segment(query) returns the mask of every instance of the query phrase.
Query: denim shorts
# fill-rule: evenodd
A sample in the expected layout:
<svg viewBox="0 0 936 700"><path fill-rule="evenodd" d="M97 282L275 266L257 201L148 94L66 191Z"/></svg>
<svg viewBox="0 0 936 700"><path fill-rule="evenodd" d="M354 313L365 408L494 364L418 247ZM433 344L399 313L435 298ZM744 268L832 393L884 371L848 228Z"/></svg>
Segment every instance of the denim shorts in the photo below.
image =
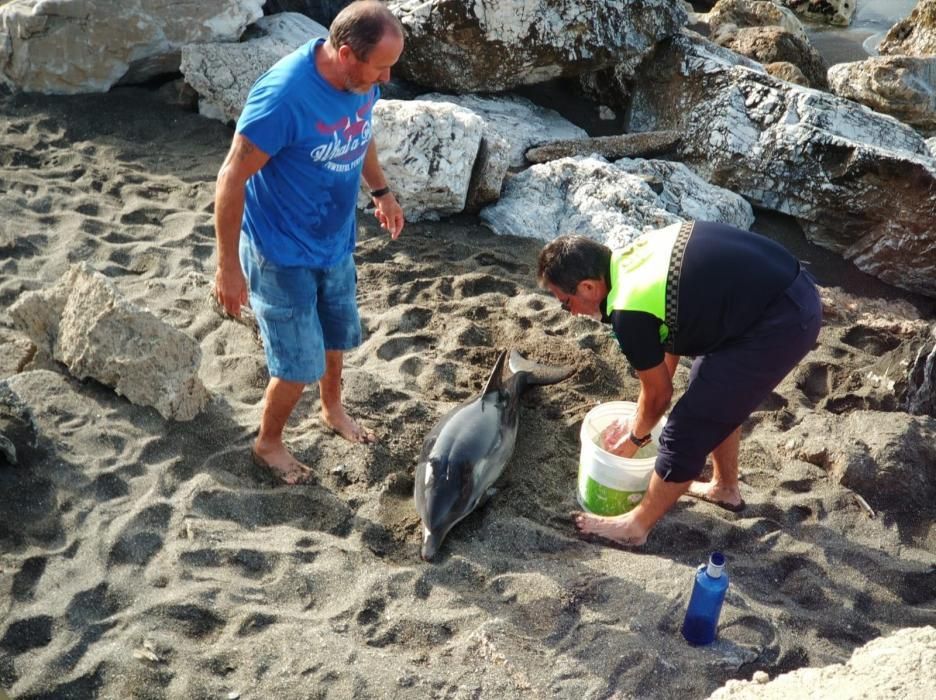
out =
<svg viewBox="0 0 936 700"><path fill-rule="evenodd" d="M361 324L356 302L356 288L357 274L351 253L334 267L323 269L296 267L281 267L263 257L242 232L239 250L241 265L248 283L250 305L257 318L270 375L288 381L308 384L317 381L325 372L325 352L349 350L361 343Z"/></svg>
<svg viewBox="0 0 936 700"><path fill-rule="evenodd" d="M687 389L671 411L661 435L655 470L664 481L685 482L696 478L702 470L708 454L738 427L767 399L771 392L814 346L821 326L822 310L820 297L810 274L802 268L792 284L766 308L760 318L741 336L694 360Z"/></svg>

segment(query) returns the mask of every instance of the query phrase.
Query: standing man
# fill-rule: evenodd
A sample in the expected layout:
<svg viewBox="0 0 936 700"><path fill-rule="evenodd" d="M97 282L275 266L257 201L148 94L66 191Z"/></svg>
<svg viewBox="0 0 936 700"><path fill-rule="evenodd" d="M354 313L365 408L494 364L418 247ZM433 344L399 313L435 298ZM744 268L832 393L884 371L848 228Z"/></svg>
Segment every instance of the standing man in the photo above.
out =
<svg viewBox="0 0 936 700"><path fill-rule="evenodd" d="M248 298L258 320L271 379L266 389L258 436L251 450L255 461L289 484L302 483L312 472L289 452L283 442L283 430L307 383L319 381L322 420L328 427L349 441L367 443L377 438L346 413L341 398L343 352L361 344L361 327L356 302L356 272L352 254L356 235L355 208L362 174L370 192L380 224L396 240L404 225L404 215L382 172L371 130L371 110L403 49L403 26L381 2L362 0L346 6L333 21L327 39L312 40L277 63L254 83L239 119L232 145L216 179L215 222L218 256L215 284L218 301L235 317Z"/></svg>
<svg viewBox="0 0 936 700"><path fill-rule="evenodd" d="M578 530L628 545L641 546L654 525L684 493L736 511L744 507L737 479L741 424L814 346L821 323L821 301L810 276L784 247L762 236L719 223L689 222L645 234L626 247L616 251L582 236L559 237L545 246L538 259L538 282L557 298L565 310L609 323L641 382L636 415L629 426L613 426L603 435L606 449L627 458L650 441L650 433L669 407L673 392L672 380L680 355L695 356L687 389L670 413L660 439L654 473L644 498L632 511L612 518L580 513L575 517ZM694 481L711 453L714 475L710 482Z"/></svg>

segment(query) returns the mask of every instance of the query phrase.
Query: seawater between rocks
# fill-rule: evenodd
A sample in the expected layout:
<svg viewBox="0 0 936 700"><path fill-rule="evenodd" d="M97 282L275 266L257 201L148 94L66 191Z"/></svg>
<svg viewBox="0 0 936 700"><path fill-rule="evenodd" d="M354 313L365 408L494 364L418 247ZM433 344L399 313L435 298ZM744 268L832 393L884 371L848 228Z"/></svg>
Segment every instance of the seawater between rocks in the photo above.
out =
<svg viewBox="0 0 936 700"><path fill-rule="evenodd" d="M830 27L808 23L804 23L810 41L830 66L840 63L865 60L868 56L877 55L877 46L894 24L910 15L918 0L865 0L860 2L849 27Z"/></svg>

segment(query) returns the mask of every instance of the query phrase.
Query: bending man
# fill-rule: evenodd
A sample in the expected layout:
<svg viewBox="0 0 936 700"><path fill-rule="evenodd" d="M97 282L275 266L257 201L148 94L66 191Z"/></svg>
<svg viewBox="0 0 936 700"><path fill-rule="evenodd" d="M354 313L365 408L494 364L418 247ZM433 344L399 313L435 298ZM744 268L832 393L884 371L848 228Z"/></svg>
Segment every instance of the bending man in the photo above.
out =
<svg viewBox="0 0 936 700"><path fill-rule="evenodd" d="M644 499L631 511L615 518L578 513L575 522L580 531L635 546L643 544L655 523L686 493L734 511L744 507L738 484L738 460L741 424L814 346L821 323L821 302L810 276L786 249L767 238L723 224L691 222L646 233L625 248L615 251L582 236L561 237L546 245L538 257L538 281L559 300L565 310L609 323L640 381L637 411L629 430L612 430L605 436L608 450L628 458L650 440L650 432L670 406L673 392L672 380L680 355L695 356L687 389L672 410L662 433L654 473ZM710 482L695 481L711 453L714 475Z"/></svg>

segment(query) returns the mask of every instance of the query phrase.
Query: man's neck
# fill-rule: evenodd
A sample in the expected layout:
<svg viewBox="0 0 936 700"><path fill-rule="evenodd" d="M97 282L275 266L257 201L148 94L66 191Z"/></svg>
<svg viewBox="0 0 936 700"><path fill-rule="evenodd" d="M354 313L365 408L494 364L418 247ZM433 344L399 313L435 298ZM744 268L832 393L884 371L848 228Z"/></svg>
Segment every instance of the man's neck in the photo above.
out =
<svg viewBox="0 0 936 700"><path fill-rule="evenodd" d="M345 90L345 82L338 58L337 52L326 39L324 42L315 46L314 54L315 66L322 78L337 90L341 91Z"/></svg>

